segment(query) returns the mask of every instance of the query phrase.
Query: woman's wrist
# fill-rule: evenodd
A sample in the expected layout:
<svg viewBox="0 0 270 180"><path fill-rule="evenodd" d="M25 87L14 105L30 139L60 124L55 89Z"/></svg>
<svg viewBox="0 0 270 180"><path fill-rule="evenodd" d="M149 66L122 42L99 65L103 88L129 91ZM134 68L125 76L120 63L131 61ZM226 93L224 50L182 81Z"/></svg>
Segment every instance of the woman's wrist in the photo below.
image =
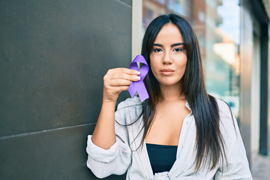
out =
<svg viewBox="0 0 270 180"><path fill-rule="evenodd" d="M114 105L115 107L117 100L116 98L116 100L112 100L104 98L103 98L102 102L103 106L104 104L109 105Z"/></svg>

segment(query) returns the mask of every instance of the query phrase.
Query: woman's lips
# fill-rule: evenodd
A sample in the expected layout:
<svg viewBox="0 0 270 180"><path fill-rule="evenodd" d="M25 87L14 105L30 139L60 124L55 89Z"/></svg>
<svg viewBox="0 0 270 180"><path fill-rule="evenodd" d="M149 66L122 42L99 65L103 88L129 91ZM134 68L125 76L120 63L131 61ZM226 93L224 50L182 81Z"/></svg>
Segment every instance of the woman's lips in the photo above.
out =
<svg viewBox="0 0 270 180"><path fill-rule="evenodd" d="M162 69L160 72L164 75L172 75L174 72L174 70L170 69Z"/></svg>

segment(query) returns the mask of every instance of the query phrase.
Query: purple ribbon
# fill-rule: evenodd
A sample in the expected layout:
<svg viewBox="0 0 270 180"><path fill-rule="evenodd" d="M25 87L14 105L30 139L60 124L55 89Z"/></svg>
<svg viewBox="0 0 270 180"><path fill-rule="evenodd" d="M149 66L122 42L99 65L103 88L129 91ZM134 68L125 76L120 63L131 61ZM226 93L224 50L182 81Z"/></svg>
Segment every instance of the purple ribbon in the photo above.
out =
<svg viewBox="0 0 270 180"><path fill-rule="evenodd" d="M149 67L146 61L142 55L137 55L133 61L131 63L129 68L133 70L139 71L140 73L140 80L138 81L133 81L130 85L128 90L132 98L133 98L136 92L137 91L141 101L142 102L149 97L148 93L143 81L149 70ZM137 62L142 63L142 65L140 69L138 68L137 63Z"/></svg>

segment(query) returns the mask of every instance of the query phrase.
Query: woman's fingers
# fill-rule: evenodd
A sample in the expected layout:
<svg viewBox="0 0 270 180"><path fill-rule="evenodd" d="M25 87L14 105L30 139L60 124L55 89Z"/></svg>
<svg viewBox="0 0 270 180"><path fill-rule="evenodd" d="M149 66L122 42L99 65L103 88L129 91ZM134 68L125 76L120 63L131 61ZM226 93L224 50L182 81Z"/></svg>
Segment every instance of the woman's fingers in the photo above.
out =
<svg viewBox="0 0 270 180"><path fill-rule="evenodd" d="M112 69L108 70L107 74L103 77L104 83L104 98L108 100L115 101L117 100L119 93L123 91L128 90L129 86L132 82L132 81L136 81L140 80L139 74L141 73L137 71L125 68L115 68L117 69Z"/></svg>
<svg viewBox="0 0 270 180"><path fill-rule="evenodd" d="M110 84L110 86L129 86L130 85L132 81L123 79L111 79Z"/></svg>
<svg viewBox="0 0 270 180"><path fill-rule="evenodd" d="M119 92L120 94L121 92L129 89L129 86L111 86L105 89L107 90L103 93L106 93L104 94L106 99L112 99L116 100L118 96Z"/></svg>
<svg viewBox="0 0 270 180"><path fill-rule="evenodd" d="M138 75L141 73L138 71L126 68L116 68L111 70L116 70L114 71L126 74L134 75Z"/></svg>
<svg viewBox="0 0 270 180"><path fill-rule="evenodd" d="M137 71L125 68L115 68L117 69L112 69L108 71L106 75L104 77L104 81L105 85L114 86L128 85L132 82L130 81L136 81L140 80L139 72Z"/></svg>
<svg viewBox="0 0 270 180"><path fill-rule="evenodd" d="M133 81L137 81L141 78L138 76L134 76L136 77L131 77L124 79L118 78L114 78L106 80L104 82L105 87L112 86L112 87L123 86L129 86L132 82Z"/></svg>
<svg viewBox="0 0 270 180"><path fill-rule="evenodd" d="M122 87L117 87L119 94L121 92L129 89L129 86L120 86Z"/></svg>
<svg viewBox="0 0 270 180"><path fill-rule="evenodd" d="M114 73L116 74L112 74L110 77L111 80L116 79L121 79L131 81L136 81L140 80L140 76L136 75L132 74L134 75L122 73Z"/></svg>

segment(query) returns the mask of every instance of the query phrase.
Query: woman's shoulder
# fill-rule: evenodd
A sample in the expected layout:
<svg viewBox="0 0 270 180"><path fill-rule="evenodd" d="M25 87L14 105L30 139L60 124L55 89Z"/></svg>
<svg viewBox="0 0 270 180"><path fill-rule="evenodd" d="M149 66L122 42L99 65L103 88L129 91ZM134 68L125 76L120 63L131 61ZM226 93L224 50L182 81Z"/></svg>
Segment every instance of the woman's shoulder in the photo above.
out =
<svg viewBox="0 0 270 180"><path fill-rule="evenodd" d="M219 111L219 115L222 117L227 117L232 118L232 112L230 107L224 100L217 98L215 98L216 102L218 106Z"/></svg>
<svg viewBox="0 0 270 180"><path fill-rule="evenodd" d="M232 134L230 133L235 132L237 126L237 122L232 112L230 107L224 100L216 98L216 100L219 110L219 114L221 126L220 127L221 132L226 132L226 134Z"/></svg>

